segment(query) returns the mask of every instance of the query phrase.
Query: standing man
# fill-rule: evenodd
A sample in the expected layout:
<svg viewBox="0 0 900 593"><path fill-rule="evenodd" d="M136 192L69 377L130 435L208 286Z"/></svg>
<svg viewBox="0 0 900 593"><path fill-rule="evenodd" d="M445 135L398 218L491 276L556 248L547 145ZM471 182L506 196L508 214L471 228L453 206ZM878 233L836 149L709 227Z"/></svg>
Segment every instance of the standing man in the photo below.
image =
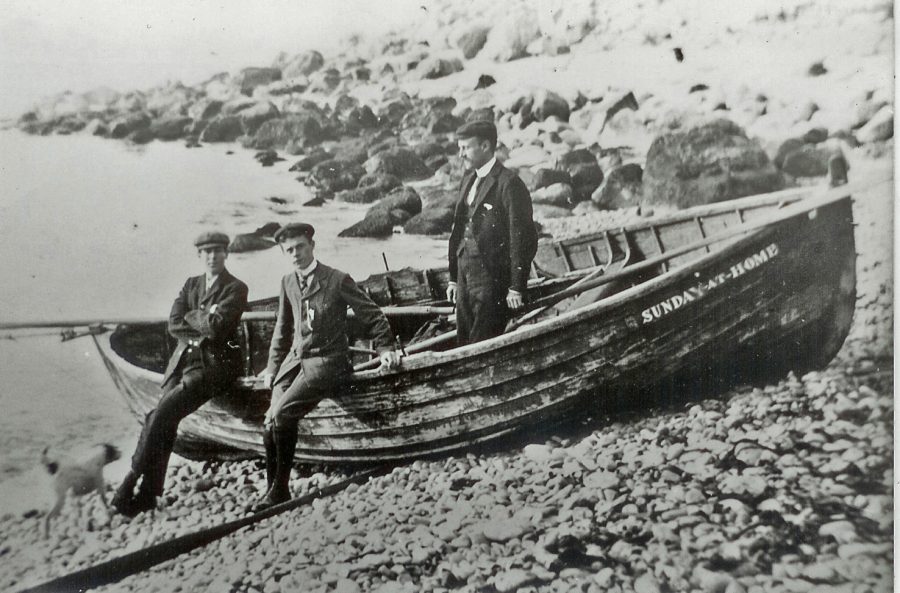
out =
<svg viewBox="0 0 900 593"><path fill-rule="evenodd" d="M156 498L162 494L168 461L174 445L180 421L216 395L229 388L241 371L242 361L237 332L238 325L247 302L248 289L245 283L231 275L225 267L229 237L221 232L205 232L194 241L205 273L188 279L173 304L168 321L168 332L179 341L169 361L162 385L162 396L156 408L147 415L132 461L132 466L116 493L112 503L119 512L131 516L156 507ZM139 478L142 478L137 495L133 492Z"/></svg>
<svg viewBox="0 0 900 593"><path fill-rule="evenodd" d="M278 230L274 237L292 264L293 271L282 278L277 319L272 337L267 368L263 374L264 385L272 389L271 403L265 417L264 438L268 492L254 510L262 510L290 499L289 482L298 435L298 421L308 414L321 400L338 392L346 383L352 372L347 331L347 307L352 308L358 321L366 330L380 356L383 369L395 368L400 362L399 354L393 351L393 335L387 319L380 309L358 286L349 275L318 262L314 256L314 227L305 223L291 223Z"/></svg>
<svg viewBox="0 0 900 593"><path fill-rule="evenodd" d="M449 242L449 271L451 281L447 290L447 299L456 305L458 341L461 346L502 334L509 318L509 311L521 309L531 262L537 250L537 235L532 216L531 197L525 185L517 175L498 162L495 156L497 141L497 129L490 121L474 121L464 125L456 131L460 156L471 171L464 176L460 189L460 197L455 209L454 221Z"/></svg>

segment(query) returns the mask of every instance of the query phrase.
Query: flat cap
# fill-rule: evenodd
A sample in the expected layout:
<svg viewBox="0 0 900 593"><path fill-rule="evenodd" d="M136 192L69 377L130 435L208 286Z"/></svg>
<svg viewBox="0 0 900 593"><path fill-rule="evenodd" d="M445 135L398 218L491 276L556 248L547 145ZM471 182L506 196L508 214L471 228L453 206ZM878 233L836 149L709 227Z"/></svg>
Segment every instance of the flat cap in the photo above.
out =
<svg viewBox="0 0 900 593"><path fill-rule="evenodd" d="M458 139L465 139L473 137L481 139L489 140L494 144L496 144L498 134L497 129L493 122L485 120L476 120L464 124L456 130L456 135Z"/></svg>
<svg viewBox="0 0 900 593"><path fill-rule="evenodd" d="M227 247L230 242L229 236L219 231L209 231L201 233L195 240L194 245L199 249L207 246L218 245L228 248Z"/></svg>
<svg viewBox="0 0 900 593"><path fill-rule="evenodd" d="M307 223L297 222L284 225L275 232L273 237L277 243L285 239L301 236L304 236L311 240L314 236L315 230L312 225Z"/></svg>

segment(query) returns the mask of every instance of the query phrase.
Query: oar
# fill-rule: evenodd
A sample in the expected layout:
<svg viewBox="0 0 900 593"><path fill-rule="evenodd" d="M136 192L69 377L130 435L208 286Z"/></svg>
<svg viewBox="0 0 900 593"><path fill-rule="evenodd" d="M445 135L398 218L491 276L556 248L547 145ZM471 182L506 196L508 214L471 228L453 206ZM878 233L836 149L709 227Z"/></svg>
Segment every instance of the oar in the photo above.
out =
<svg viewBox="0 0 900 593"><path fill-rule="evenodd" d="M45 321L0 322L0 330L11 330L37 328L61 328L84 327L107 325L144 325L161 323L167 320L163 318L148 318L111 317L105 318ZM453 307L443 307L424 305L412 305L408 306L386 306L381 308L387 317L442 315L450 315L453 311ZM241 319L245 321L272 321L276 319L277 312L273 311L245 312ZM352 310L347 312L352 316Z"/></svg>

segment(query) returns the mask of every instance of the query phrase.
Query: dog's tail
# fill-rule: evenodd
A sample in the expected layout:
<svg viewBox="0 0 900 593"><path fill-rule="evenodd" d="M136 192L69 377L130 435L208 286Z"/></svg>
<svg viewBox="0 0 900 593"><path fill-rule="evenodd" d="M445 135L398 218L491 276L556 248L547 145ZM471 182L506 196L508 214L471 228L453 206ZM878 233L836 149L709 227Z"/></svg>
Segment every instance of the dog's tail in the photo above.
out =
<svg viewBox="0 0 900 593"><path fill-rule="evenodd" d="M42 452L41 457L42 462L46 468L49 474L54 475L58 471L59 467L59 463L55 461L50 460L47 455L49 448L50 447L46 447Z"/></svg>

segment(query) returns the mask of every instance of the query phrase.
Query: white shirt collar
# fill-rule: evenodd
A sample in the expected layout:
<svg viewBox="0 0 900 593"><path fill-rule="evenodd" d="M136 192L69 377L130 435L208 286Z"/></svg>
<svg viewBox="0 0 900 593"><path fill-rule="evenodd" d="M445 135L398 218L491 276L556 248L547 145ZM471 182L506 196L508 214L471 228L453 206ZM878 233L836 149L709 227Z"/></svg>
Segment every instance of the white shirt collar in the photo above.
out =
<svg viewBox="0 0 900 593"><path fill-rule="evenodd" d="M221 275L221 273L217 275L212 275L206 272L205 276L206 286L206 290L210 289L217 280Z"/></svg>
<svg viewBox="0 0 900 593"><path fill-rule="evenodd" d="M317 266L317 261L315 258L307 267L299 271L300 276L305 278L314 272Z"/></svg>
<svg viewBox="0 0 900 593"><path fill-rule="evenodd" d="M493 167L496 162L496 156L492 156L492 158L480 168L476 169L476 175L478 178L482 178L486 177Z"/></svg>

